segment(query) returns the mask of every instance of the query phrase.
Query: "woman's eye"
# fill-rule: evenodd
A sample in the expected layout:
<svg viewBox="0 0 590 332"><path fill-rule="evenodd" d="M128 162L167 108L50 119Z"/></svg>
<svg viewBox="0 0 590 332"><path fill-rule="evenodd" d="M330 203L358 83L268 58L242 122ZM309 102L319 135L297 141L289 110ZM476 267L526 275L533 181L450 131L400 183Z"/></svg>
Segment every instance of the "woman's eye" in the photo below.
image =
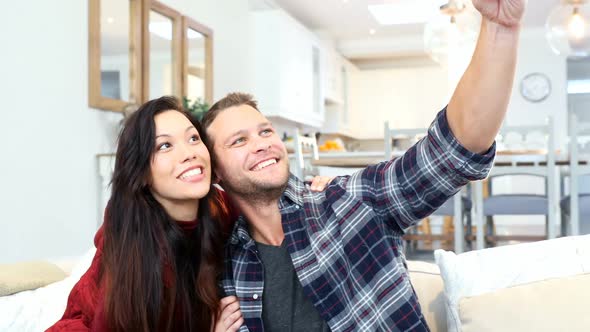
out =
<svg viewBox="0 0 590 332"><path fill-rule="evenodd" d="M157 149L161 151L161 150L165 150L171 147L171 144L167 143L163 143L159 145Z"/></svg>
<svg viewBox="0 0 590 332"><path fill-rule="evenodd" d="M262 131L261 134L267 136L272 134L272 130L270 129L266 129Z"/></svg>
<svg viewBox="0 0 590 332"><path fill-rule="evenodd" d="M200 141L200 137L196 135L193 135L189 140L189 142L194 143L194 142L198 142Z"/></svg>

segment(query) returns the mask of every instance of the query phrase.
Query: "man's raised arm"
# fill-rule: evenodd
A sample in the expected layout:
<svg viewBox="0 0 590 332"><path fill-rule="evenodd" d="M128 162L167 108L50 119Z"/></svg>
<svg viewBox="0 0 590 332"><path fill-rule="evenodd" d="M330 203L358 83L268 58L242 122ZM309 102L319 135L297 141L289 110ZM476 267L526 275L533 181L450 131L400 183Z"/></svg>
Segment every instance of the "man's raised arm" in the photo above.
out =
<svg viewBox="0 0 590 332"><path fill-rule="evenodd" d="M469 150L476 153L485 152L492 144L500 128L506 112L513 85L520 27L526 0L472 0L474 6L482 15L482 24L480 34L472 60L460 81L452 97L447 110L447 118L451 129L455 136L462 145Z"/></svg>

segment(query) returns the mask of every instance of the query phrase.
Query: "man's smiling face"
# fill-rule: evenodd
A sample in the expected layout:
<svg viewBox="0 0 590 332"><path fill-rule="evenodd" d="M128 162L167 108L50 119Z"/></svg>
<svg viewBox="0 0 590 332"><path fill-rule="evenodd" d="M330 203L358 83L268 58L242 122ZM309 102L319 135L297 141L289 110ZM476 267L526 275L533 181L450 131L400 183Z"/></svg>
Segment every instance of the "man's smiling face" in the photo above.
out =
<svg viewBox="0 0 590 332"><path fill-rule="evenodd" d="M259 111L248 105L241 105L228 108L220 112L215 119L207 129L207 135L213 143L213 149L216 159L215 172L223 187L229 192L236 195L263 195L280 196L286 185L289 175L288 155L285 147L269 121Z"/></svg>

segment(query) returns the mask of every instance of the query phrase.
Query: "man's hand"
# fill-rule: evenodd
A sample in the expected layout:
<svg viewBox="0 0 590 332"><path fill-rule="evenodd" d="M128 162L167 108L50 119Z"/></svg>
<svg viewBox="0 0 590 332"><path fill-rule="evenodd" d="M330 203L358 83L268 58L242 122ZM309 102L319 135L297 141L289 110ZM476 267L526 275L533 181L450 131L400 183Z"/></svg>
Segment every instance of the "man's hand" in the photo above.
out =
<svg viewBox="0 0 590 332"><path fill-rule="evenodd" d="M482 14L483 18L508 28L517 27L522 19L525 8L526 0L472 0L474 7Z"/></svg>

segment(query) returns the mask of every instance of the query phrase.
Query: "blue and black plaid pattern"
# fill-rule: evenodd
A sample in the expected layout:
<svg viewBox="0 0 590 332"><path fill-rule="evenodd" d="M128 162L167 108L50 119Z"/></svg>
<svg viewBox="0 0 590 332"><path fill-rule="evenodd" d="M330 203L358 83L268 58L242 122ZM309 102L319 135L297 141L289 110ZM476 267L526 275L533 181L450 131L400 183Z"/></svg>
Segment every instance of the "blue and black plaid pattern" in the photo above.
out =
<svg viewBox="0 0 590 332"><path fill-rule="evenodd" d="M460 145L451 132L446 117L446 109L439 113L428 131L428 135L407 151L402 157L371 166L350 176L336 177L324 192L313 193L298 179L291 175L286 190L279 204L285 238L296 272L306 294L333 331L429 331L410 281L402 249L402 236L405 229L433 212L469 181L485 178L491 167L495 153L495 144L484 154L480 155L470 152ZM263 294L263 267L254 242L247 230L246 221L241 216L237 221L226 249L225 273L222 283L225 295L237 295L246 324L240 331L264 331L262 319L262 296L281 296L281 294Z"/></svg>

